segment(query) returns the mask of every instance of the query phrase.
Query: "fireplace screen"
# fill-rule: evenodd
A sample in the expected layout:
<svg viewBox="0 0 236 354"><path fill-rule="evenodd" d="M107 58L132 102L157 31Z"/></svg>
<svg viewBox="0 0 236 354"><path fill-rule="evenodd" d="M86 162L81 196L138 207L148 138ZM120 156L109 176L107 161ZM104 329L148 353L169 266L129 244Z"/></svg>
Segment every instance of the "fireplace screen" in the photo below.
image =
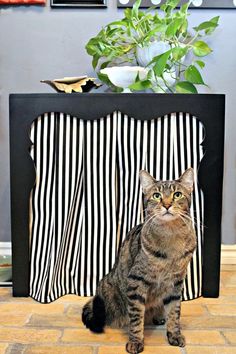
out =
<svg viewBox="0 0 236 354"><path fill-rule="evenodd" d="M128 231L143 220L143 210L142 193L139 181L139 171L145 169L158 180L177 179L189 166L194 168L196 181L198 169L203 155L203 148L201 144L204 138L204 127L200 121L189 113L174 113L150 120L135 119L118 111L95 120L85 120L64 113L44 113L32 123L30 137L32 142L31 155L35 165L36 181L31 193L30 202L30 296L41 302L50 302L66 294L76 294L84 296L94 295L98 281L111 270L120 247ZM202 294L202 244L204 233L204 203L203 194L197 182L192 197L191 215L195 226L197 238L197 248L188 270L183 293L183 300L196 298Z"/></svg>

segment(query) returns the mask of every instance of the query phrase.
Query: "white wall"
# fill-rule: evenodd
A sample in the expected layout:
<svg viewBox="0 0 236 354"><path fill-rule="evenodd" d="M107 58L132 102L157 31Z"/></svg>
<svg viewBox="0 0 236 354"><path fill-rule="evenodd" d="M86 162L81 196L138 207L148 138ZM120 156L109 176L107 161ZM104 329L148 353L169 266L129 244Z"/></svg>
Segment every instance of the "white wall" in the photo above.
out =
<svg viewBox="0 0 236 354"><path fill-rule="evenodd" d="M84 48L87 41L98 32L103 25L122 16L122 10L117 10L115 0L108 0L108 9L51 9L48 3L46 7L0 7L0 14L0 241L10 240L9 164L8 117L8 93L19 93L52 92L52 89L40 83L40 79L47 79L65 76L74 76L86 73L92 74L91 61ZM191 10L190 24L194 26L197 23L219 14L221 17L220 26L209 42L215 52L207 60L207 64L204 73L205 80L211 87L210 93L225 93L227 97L226 124L224 199L223 204L223 239L225 243L236 243L236 212L235 208L236 194L236 150L235 145L236 115L234 105L236 101L236 10Z"/></svg>

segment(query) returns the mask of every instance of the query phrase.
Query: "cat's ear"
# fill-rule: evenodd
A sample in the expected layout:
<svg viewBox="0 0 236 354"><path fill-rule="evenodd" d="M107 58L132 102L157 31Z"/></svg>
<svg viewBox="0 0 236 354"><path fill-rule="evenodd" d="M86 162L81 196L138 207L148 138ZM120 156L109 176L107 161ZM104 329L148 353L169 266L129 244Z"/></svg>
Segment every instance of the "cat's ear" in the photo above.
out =
<svg viewBox="0 0 236 354"><path fill-rule="evenodd" d="M183 173L179 179L179 181L189 192L190 194L193 190L194 186L194 172L193 168L189 168Z"/></svg>
<svg viewBox="0 0 236 354"><path fill-rule="evenodd" d="M156 181L147 171L143 170L142 169L139 173L140 178L140 182L143 190L143 193L146 194L149 190L155 183Z"/></svg>

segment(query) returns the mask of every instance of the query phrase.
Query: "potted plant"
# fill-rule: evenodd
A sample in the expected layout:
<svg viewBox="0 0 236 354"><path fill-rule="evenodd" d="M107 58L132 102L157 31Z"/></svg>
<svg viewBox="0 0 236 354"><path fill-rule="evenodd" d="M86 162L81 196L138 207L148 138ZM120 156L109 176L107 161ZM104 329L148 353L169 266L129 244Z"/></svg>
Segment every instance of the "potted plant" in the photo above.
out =
<svg viewBox="0 0 236 354"><path fill-rule="evenodd" d="M167 0L158 11L153 7L144 12L139 9L141 0L137 0L132 8L125 9L123 19L108 24L94 37L90 39L86 46L87 53L93 57L92 65L100 79L116 91L120 92L124 90L139 91L149 89L155 92L162 92L197 93L197 85L206 85L202 77L201 70L205 65L203 58L213 51L203 39L204 36L211 35L218 25L219 15L201 23L190 33L188 22L188 8L191 1L185 3L177 9L180 0ZM123 83L122 78L126 79L125 87ZM127 74L130 78L127 82ZM115 78L119 78L118 82Z"/></svg>

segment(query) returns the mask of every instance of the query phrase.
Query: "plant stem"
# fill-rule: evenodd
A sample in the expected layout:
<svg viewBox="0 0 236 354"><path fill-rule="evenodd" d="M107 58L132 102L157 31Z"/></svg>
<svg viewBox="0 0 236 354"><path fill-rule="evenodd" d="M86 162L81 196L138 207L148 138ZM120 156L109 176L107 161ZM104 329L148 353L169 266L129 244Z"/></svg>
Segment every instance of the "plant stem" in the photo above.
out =
<svg viewBox="0 0 236 354"><path fill-rule="evenodd" d="M164 80L164 76L163 74L162 78L164 82L164 83L168 90L172 93L174 93L174 92L168 85L165 79Z"/></svg>
<svg viewBox="0 0 236 354"><path fill-rule="evenodd" d="M156 84L156 86L160 88L165 94L166 92L160 84L158 82L157 77L154 73Z"/></svg>

